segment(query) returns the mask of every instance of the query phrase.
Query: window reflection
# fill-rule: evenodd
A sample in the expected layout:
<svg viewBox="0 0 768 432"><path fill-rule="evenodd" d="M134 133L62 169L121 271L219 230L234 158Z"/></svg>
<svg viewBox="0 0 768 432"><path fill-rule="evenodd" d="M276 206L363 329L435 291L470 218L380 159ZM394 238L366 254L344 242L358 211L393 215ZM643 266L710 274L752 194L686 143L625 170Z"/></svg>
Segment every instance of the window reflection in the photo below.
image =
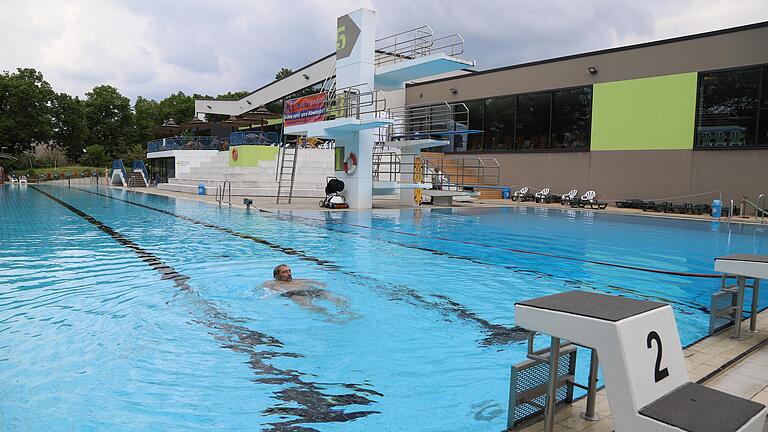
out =
<svg viewBox="0 0 768 432"><path fill-rule="evenodd" d="M758 104L760 89L761 67L714 72L701 73L699 79L696 136L695 146L699 148L720 148L752 146L756 145Z"/></svg>
<svg viewBox="0 0 768 432"><path fill-rule="evenodd" d="M563 90L553 92L552 113L552 149L562 150L585 149L589 148L591 125L591 111L592 89L588 87Z"/></svg>
<svg viewBox="0 0 768 432"><path fill-rule="evenodd" d="M550 103L551 99L551 92L545 93L537 93L518 96L518 105L516 127L516 136L515 140L518 150L545 150L549 148Z"/></svg>

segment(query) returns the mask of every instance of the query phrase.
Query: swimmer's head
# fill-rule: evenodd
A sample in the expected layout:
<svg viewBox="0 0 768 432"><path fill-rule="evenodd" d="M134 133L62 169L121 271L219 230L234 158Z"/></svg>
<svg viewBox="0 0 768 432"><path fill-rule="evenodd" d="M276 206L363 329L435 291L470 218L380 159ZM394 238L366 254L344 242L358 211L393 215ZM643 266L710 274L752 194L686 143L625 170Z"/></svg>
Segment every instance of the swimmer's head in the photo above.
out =
<svg viewBox="0 0 768 432"><path fill-rule="evenodd" d="M273 271L273 275L274 279L283 282L292 282L292 274L291 270L289 266L285 264L281 264L276 266Z"/></svg>

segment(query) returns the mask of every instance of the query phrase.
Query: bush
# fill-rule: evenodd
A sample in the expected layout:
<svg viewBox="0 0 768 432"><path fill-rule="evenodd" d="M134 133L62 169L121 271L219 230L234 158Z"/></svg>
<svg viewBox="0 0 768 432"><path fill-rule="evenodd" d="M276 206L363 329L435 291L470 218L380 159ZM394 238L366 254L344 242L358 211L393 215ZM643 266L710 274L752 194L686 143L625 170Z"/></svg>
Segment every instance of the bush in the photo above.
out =
<svg viewBox="0 0 768 432"><path fill-rule="evenodd" d="M99 145L90 145L85 148L85 154L81 157L80 161L82 165L91 166L98 166L103 165L107 163L107 159L106 153L103 147Z"/></svg>

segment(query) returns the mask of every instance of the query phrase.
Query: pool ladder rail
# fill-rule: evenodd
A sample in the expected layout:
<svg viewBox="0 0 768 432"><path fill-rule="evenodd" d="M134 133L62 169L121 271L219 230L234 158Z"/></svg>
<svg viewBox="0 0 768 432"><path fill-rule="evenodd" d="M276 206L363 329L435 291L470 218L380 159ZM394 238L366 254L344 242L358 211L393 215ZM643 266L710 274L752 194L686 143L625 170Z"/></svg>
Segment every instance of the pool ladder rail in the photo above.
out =
<svg viewBox="0 0 768 432"><path fill-rule="evenodd" d="M221 207L224 200L225 194L227 195L227 204L231 207L231 183L229 180L225 180L223 184L219 184L216 188L215 199Z"/></svg>

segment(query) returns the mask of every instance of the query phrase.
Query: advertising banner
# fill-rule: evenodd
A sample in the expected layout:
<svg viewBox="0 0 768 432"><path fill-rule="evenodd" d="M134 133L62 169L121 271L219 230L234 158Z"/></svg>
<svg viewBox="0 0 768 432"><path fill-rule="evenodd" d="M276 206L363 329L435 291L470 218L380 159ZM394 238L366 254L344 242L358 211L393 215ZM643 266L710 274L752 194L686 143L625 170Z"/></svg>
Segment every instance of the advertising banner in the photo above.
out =
<svg viewBox="0 0 768 432"><path fill-rule="evenodd" d="M290 100L284 102L284 126L290 126L297 125L321 121L325 120L326 114L325 101L326 95L325 91L317 94Z"/></svg>

